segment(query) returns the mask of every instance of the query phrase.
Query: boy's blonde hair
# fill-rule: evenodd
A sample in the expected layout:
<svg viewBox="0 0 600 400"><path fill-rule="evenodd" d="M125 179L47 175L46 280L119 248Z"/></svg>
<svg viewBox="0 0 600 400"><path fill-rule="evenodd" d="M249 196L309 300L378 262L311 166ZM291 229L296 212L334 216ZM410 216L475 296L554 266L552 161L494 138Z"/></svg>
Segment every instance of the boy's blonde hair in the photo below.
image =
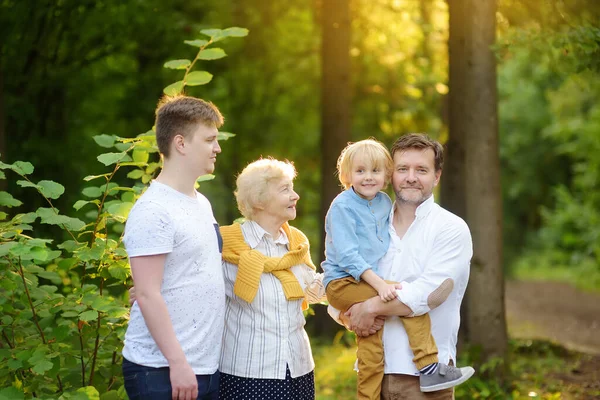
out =
<svg viewBox="0 0 600 400"><path fill-rule="evenodd" d="M293 181L297 174L295 167L290 161L281 161L270 157L265 159L260 159L251 163L244 168L237 178L235 195L239 211L247 220L253 220L254 212L257 207L263 206L268 203L268 186L270 182L286 178Z"/></svg>
<svg viewBox="0 0 600 400"><path fill-rule="evenodd" d="M372 138L353 143L349 143L347 147L343 149L338 159L337 166L338 175L341 185L346 189L351 188L351 176L354 159L358 157L363 157L370 167L378 167L384 170L385 174L385 183L384 188L390 182L393 170L393 161L389 152L384 144Z"/></svg>

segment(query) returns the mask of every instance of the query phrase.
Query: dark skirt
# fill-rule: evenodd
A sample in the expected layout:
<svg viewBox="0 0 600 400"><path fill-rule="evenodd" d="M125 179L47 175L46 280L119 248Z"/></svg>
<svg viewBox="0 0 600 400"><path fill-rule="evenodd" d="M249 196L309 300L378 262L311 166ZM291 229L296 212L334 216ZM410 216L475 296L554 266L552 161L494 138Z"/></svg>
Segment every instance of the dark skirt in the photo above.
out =
<svg viewBox="0 0 600 400"><path fill-rule="evenodd" d="M275 379L261 379L240 377L223 373L220 374L219 398L222 400L315 400L314 371L296 378L292 378L288 367L286 370L286 376L285 380Z"/></svg>

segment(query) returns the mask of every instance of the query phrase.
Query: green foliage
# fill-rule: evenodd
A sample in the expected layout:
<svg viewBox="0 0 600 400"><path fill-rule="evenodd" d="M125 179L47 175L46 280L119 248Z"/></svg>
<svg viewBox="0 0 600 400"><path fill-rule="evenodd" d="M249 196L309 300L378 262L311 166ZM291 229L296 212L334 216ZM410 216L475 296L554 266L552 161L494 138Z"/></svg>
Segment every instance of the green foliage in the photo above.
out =
<svg viewBox="0 0 600 400"><path fill-rule="evenodd" d="M502 174L506 215L505 239L511 251L508 258L523 252L523 243L553 259L552 264L573 267L592 262L600 268L600 229L600 196L597 190L600 167L599 153L600 149L600 109L596 101L600 96L600 28L583 24L578 26L559 26L553 29L534 27L511 29L504 34L498 47L501 64L499 75Z"/></svg>
<svg viewBox="0 0 600 400"><path fill-rule="evenodd" d="M126 399L122 384L120 352L128 318L127 287L131 284L127 255L122 243L123 224L134 203L144 190L144 186L157 174L161 162L156 157L157 150L154 132L150 130L131 139L108 135L99 135L93 138L99 146L112 150L97 157L98 162L111 169L108 173L86 176L83 181L96 183L82 189L83 198L76 201L72 208L87 211L83 220L62 214L52 202L65 193L65 187L51 180L33 181L34 166L28 162L0 163L0 179L8 179L12 173L18 176L17 185L36 192L48 207L39 207L34 211L10 216L4 212L0 213L0 387L0 399L50 398L69 399ZM204 72L189 72L198 59L211 60L224 56L224 52L214 49L200 57L206 46L229 37L246 36L247 30L238 27L224 30L209 30L210 40L200 46L197 57L186 68L181 86L208 83L195 77ZM68 240L60 241L35 237L40 223L58 227L67 234ZM24 204L10 193L1 191L0 206L11 208ZM119 185L115 181L118 171L123 168L128 169L127 176L137 182L133 187ZM218 139L225 140L235 135L223 131ZM213 174L199 178L198 182L213 179ZM166 67L182 64L178 61L167 63Z"/></svg>
<svg viewBox="0 0 600 400"><path fill-rule="evenodd" d="M486 371L495 369L495 360L490 361L482 366L471 379L455 389L455 399L508 399L523 400L533 398L547 399L578 398L586 389L582 387L570 387L554 376L577 366L578 357L562 348L544 341L519 340L511 340L509 344L511 364L513 371L508 385L504 386L500 385L495 377L484 378ZM317 400L351 399L356 397L356 372L352 369L356 358L353 335L348 333L340 333L332 344L313 342L313 351L315 358L315 377ZM470 349L459 356L458 366L470 365L476 357L476 349Z"/></svg>

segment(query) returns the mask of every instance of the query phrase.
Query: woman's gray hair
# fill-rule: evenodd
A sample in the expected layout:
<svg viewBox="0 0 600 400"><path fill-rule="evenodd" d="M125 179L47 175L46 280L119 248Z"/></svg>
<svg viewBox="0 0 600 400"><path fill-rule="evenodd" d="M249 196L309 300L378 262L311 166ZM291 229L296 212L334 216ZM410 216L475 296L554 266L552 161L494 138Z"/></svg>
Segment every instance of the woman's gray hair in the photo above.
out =
<svg viewBox="0 0 600 400"><path fill-rule="evenodd" d="M238 176L236 182L236 191L234 192L240 213L248 220L252 220L256 208L266 205L267 200L268 190L268 186L270 182L286 178L292 180L296 177L297 173L293 164L289 160L282 161L269 157L255 161L246 166Z"/></svg>

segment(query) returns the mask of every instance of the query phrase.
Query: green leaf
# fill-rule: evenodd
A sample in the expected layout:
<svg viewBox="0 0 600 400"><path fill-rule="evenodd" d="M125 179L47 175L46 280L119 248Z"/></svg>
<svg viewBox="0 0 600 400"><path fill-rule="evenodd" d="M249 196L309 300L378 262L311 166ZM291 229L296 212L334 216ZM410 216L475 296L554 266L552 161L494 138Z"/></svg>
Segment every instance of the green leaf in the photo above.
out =
<svg viewBox="0 0 600 400"><path fill-rule="evenodd" d="M11 248L17 246L18 243L16 242L6 242L8 243L4 243L0 244L0 256L4 256L4 255L8 254Z"/></svg>
<svg viewBox="0 0 600 400"><path fill-rule="evenodd" d="M196 182L201 182L213 180L215 177L215 175L211 174L206 174L199 177Z"/></svg>
<svg viewBox="0 0 600 400"><path fill-rule="evenodd" d="M219 59L225 57L226 57L227 54L220 48L212 48L208 49L205 49L199 52L198 55L198 59L203 60L210 60Z"/></svg>
<svg viewBox="0 0 600 400"><path fill-rule="evenodd" d="M118 153L108 153L102 154L97 157L98 160L106 166L114 164L124 159L127 154L125 152L122 152Z"/></svg>
<svg viewBox="0 0 600 400"><path fill-rule="evenodd" d="M107 211L111 214L114 218L123 222L125 221L130 211L133 206L133 203L125 202L121 202L123 203L118 203L110 206Z"/></svg>
<svg viewBox="0 0 600 400"><path fill-rule="evenodd" d="M41 375L50 370L55 365L50 361L45 359L36 363L32 368L34 372Z"/></svg>
<svg viewBox="0 0 600 400"><path fill-rule="evenodd" d="M117 137L113 135L109 135L103 134L102 135L98 135L93 137L94 141L100 146L106 148L112 148L114 145L117 138Z"/></svg>
<svg viewBox="0 0 600 400"><path fill-rule="evenodd" d="M63 194L65 190L64 186L60 184L53 181L45 180L41 180L43 181L38 182L38 186L42 194L46 197L52 199L57 199Z"/></svg>
<svg viewBox="0 0 600 400"><path fill-rule="evenodd" d="M73 207L75 210L79 210L84 206L88 204L93 202L94 201L78 200L73 206Z"/></svg>
<svg viewBox="0 0 600 400"><path fill-rule="evenodd" d="M223 37L222 36L222 32L224 32L220 29L204 29L199 32L205 35L211 37L215 42L215 39Z"/></svg>
<svg viewBox="0 0 600 400"><path fill-rule="evenodd" d="M31 187L40 190L39 186L31 182L24 180L19 180L16 182L19 186L24 187Z"/></svg>
<svg viewBox="0 0 600 400"><path fill-rule="evenodd" d="M0 220L5 220L7 218L8 214L4 212L0 212Z"/></svg>
<svg viewBox="0 0 600 400"><path fill-rule="evenodd" d="M249 30L245 28L235 27L230 27L222 31L222 36L229 37L244 37L248 35L249 31Z"/></svg>
<svg viewBox="0 0 600 400"><path fill-rule="evenodd" d="M177 60L172 60L165 63L164 66L165 68L174 69L186 69L190 64L191 66L191 61L186 59L179 59Z"/></svg>
<svg viewBox="0 0 600 400"><path fill-rule="evenodd" d="M15 223L22 223L27 224L32 223L36 220L38 216L35 212L28 212L30 213L22 214L17 214L17 215L13 217L12 222Z"/></svg>
<svg viewBox="0 0 600 400"><path fill-rule="evenodd" d="M170 96L174 96L177 95L182 92L184 85L183 81L178 81L176 82L171 84L164 88L163 91L166 95Z"/></svg>
<svg viewBox="0 0 600 400"><path fill-rule="evenodd" d="M111 390L109 391L104 393L100 395L100 400L120 400L121 398L117 390Z"/></svg>
<svg viewBox="0 0 600 400"><path fill-rule="evenodd" d="M6 179L6 176L3 171L0 170L0 179Z"/></svg>
<svg viewBox="0 0 600 400"><path fill-rule="evenodd" d="M127 177L133 179L138 179L142 177L144 175L144 171L139 169L138 169L130 171L127 175Z"/></svg>
<svg viewBox="0 0 600 400"><path fill-rule="evenodd" d="M13 386L9 387L7 387L0 390L0 400L20 400L24 399L24 393L20 391L20 390Z"/></svg>
<svg viewBox="0 0 600 400"><path fill-rule="evenodd" d="M147 163L149 159L149 154L147 151L135 149L132 154L133 161L136 162Z"/></svg>
<svg viewBox="0 0 600 400"><path fill-rule="evenodd" d="M52 271L48 271L46 270L39 273L38 272L38 276L51 281L54 284L58 285L62 283L62 279L58 273Z"/></svg>
<svg viewBox="0 0 600 400"><path fill-rule="evenodd" d="M111 175L110 173L106 173L108 174L96 175L89 175L84 178L83 177L84 181L91 181L91 180L103 177L105 177L105 178Z"/></svg>
<svg viewBox="0 0 600 400"><path fill-rule="evenodd" d="M62 225L66 228L72 231L77 231L81 230L85 226L84 222L78 219L69 217L62 215L58 215L53 209L40 207L36 212L41 219L41 223L46 224L58 225Z"/></svg>
<svg viewBox="0 0 600 400"><path fill-rule="evenodd" d="M33 173L34 169L33 165L31 163L27 162L19 161L15 161L17 162L13 163L11 169L17 173L21 175L27 175Z"/></svg>
<svg viewBox="0 0 600 400"><path fill-rule="evenodd" d="M95 198L99 197L103 195L103 191L100 188L96 187L87 187L82 190L82 194L86 196L86 197Z"/></svg>
<svg viewBox="0 0 600 400"><path fill-rule="evenodd" d="M219 131L217 135L217 139L220 140L228 140L228 139L233 137L236 136L236 135L232 133Z"/></svg>
<svg viewBox="0 0 600 400"><path fill-rule="evenodd" d="M88 310L79 314L79 319L87 322L96 320L98 317L98 312L95 310Z"/></svg>
<svg viewBox="0 0 600 400"><path fill-rule="evenodd" d="M91 386L87 386L84 388L80 388L76 391L74 396L69 397L70 400L100 400L100 396L98 390L95 388Z"/></svg>
<svg viewBox="0 0 600 400"><path fill-rule="evenodd" d="M199 48L204 46L209 43L207 42L209 41L198 39L196 40L185 40L184 43L194 47L199 47Z"/></svg>
<svg viewBox="0 0 600 400"><path fill-rule="evenodd" d="M213 75L209 73L206 71L194 71L190 73L189 73L186 78L186 84L190 86L195 86L202 85L206 84L211 81Z"/></svg>
<svg viewBox="0 0 600 400"><path fill-rule="evenodd" d="M111 276L121 281L125 281L129 276L130 274L130 270L125 263L125 267L119 263L118 263L110 266L109 266L108 270Z"/></svg>
<svg viewBox="0 0 600 400"><path fill-rule="evenodd" d="M10 208L13 207L19 206L23 204L20 200L16 199L9 193L4 191L0 191L0 206L6 206Z"/></svg>

